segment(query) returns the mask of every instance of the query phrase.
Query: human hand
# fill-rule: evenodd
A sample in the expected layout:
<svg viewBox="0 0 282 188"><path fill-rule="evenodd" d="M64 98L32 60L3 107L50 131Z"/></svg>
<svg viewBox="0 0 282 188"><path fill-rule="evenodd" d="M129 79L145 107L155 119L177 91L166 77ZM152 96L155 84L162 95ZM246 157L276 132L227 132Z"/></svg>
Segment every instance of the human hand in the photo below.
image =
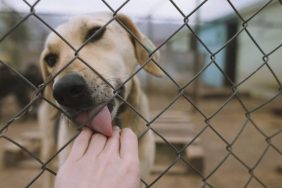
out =
<svg viewBox="0 0 282 188"><path fill-rule="evenodd" d="M138 154L138 148L137 137L130 129L126 128L121 130L115 126L112 137L108 138L101 134L92 132L89 128L84 128L80 134L75 140L70 153L67 159L58 172L55 183L55 188L113 188L111 187L120 188L138 188L140 185L140 174Z"/></svg>

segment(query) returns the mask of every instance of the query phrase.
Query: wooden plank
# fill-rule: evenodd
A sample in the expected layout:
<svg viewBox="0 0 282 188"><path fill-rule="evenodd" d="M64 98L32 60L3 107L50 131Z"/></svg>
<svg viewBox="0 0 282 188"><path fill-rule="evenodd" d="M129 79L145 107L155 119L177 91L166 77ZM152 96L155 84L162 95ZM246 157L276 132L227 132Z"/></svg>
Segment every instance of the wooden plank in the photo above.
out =
<svg viewBox="0 0 282 188"><path fill-rule="evenodd" d="M190 163L193 167L192 169L189 165L180 160L175 163L174 166L169 169L168 173L183 174L187 173L196 174L195 170L193 169L197 169L200 173L203 173L204 167L204 160L203 151L201 146L197 144L192 144L181 154L184 159ZM165 144L157 144L156 161L152 170L153 173L160 173L167 169L172 162L176 159L176 154L175 152L170 150ZM181 148L185 145L181 144L177 148Z"/></svg>
<svg viewBox="0 0 282 188"><path fill-rule="evenodd" d="M193 131L194 125L192 124L179 124L161 123L156 123L155 125L154 123L152 127L158 132L162 134L178 134L178 133L186 135L192 135L190 134L194 132Z"/></svg>
<svg viewBox="0 0 282 188"><path fill-rule="evenodd" d="M168 173L177 174L182 174L187 173L187 169L186 166L176 164L171 168L169 169ZM164 171L168 166L160 164L156 164L156 166L155 164L152 170L152 173L160 173Z"/></svg>
<svg viewBox="0 0 282 188"><path fill-rule="evenodd" d="M192 123L188 115L182 111L169 111L169 113L165 114L164 114L152 124L152 127L161 135L168 141L171 143L180 144L184 144L189 143L192 139L194 125ZM159 143L164 143L164 140L158 136L156 136L156 142Z"/></svg>
<svg viewBox="0 0 282 188"><path fill-rule="evenodd" d="M5 143L3 151L3 158L0 160L3 160L4 167L15 166L22 157L23 156L23 152L21 148L16 145L12 143L8 142L9 143ZM14 140L22 146L25 147L27 146L27 142L26 142L22 140L16 139L18 140Z"/></svg>
<svg viewBox="0 0 282 188"><path fill-rule="evenodd" d="M189 113L185 113L182 111L169 111L169 113L167 113L167 112L163 114L156 119L156 121L160 121L173 120L179 120L183 121L190 122L191 120L188 114ZM157 112L152 112L151 119L155 118L158 114Z"/></svg>
<svg viewBox="0 0 282 188"><path fill-rule="evenodd" d="M5 166L12 166L16 165L19 161L27 157L31 157L25 153L21 148L16 145L12 143L6 143L4 146L2 159ZM39 151L40 147L40 143L38 142L32 142L22 139L20 139L14 140L32 153Z"/></svg>
<svg viewBox="0 0 282 188"><path fill-rule="evenodd" d="M203 174L204 168L204 152L203 148L199 145L194 144L186 148L185 153L186 151L186 156L188 160L193 166L196 169L202 174Z"/></svg>
<svg viewBox="0 0 282 188"><path fill-rule="evenodd" d="M26 140L33 141L38 141L40 142L42 138L41 136L41 132L39 131L26 131L28 132L23 132L21 135L22 138Z"/></svg>
<svg viewBox="0 0 282 188"><path fill-rule="evenodd" d="M24 168L33 169L37 169L41 167L40 165L36 160L32 159L26 159L19 161L19 163L17 164L17 168L23 169Z"/></svg>
<svg viewBox="0 0 282 188"><path fill-rule="evenodd" d="M185 136L179 137L176 135L173 135L169 136L165 137L165 138L169 143L174 144L183 144L183 145L187 144L192 141L193 137L189 136ZM158 145L158 143L165 143L165 142L161 137L157 136L155 137L155 141ZM192 143L194 144L198 144L200 139L198 138Z"/></svg>
<svg viewBox="0 0 282 188"><path fill-rule="evenodd" d="M184 116L188 114L190 112L179 110L169 110L165 112L162 114L162 116L166 115L164 116ZM156 115L157 115L162 111L160 110L154 110L156 111L152 111L151 114Z"/></svg>
<svg viewBox="0 0 282 188"><path fill-rule="evenodd" d="M153 126L156 127L165 127L166 129L170 128L177 129L181 127L190 127L187 125L192 125L192 124L191 120L187 114L185 114L181 111L175 111L177 112L172 112L165 114L164 114L158 118L153 122ZM179 115L174 115L177 114Z"/></svg>
<svg viewBox="0 0 282 188"><path fill-rule="evenodd" d="M22 151L22 149L16 145L10 142L9 142L5 144L4 147L4 154L5 152L16 153ZM18 139L14 141L16 142L22 146L24 147L28 147L29 146L29 142L26 141L22 139Z"/></svg>
<svg viewBox="0 0 282 188"><path fill-rule="evenodd" d="M181 148L192 141L195 135L193 129L194 129L194 125L188 115L189 114L182 111L169 111L169 113L166 113L161 116L152 123L152 127L161 135L165 138L165 140L172 144L177 145ZM201 173L203 173L204 167L204 152L202 148L199 144L199 137L193 143L193 144L187 147L183 155L189 162L196 169ZM159 164L155 164L153 168L153 172L161 172L167 168L167 164L163 162L169 159L160 159L164 155L160 155L165 152L164 150L165 142L161 137L155 135L155 139L157 146L157 151L156 160L164 161ZM168 173L174 173L181 174L189 172L195 173L191 168L186 165L182 165L178 163L170 169ZM157 114L156 112L152 114ZM175 156L171 156L172 158ZM169 152L165 156L170 152L166 151Z"/></svg>

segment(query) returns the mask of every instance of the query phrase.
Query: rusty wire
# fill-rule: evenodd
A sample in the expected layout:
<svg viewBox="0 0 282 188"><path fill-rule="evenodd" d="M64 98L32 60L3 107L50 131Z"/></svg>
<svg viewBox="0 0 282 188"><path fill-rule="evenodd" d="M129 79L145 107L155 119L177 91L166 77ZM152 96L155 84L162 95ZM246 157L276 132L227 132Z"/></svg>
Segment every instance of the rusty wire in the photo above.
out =
<svg viewBox="0 0 282 188"><path fill-rule="evenodd" d="M259 110L281 95L282 90L281 83L276 74L271 67L269 63L269 58L273 53L282 48L282 43L271 50L267 52L262 49L248 28L248 23L269 5L273 0L268 1L250 17L246 19L242 16L233 3L229 0L226 1L230 6L241 23L240 29L218 49L213 51L209 48L194 29L189 20L192 15L196 14L198 10L208 2L207 0L198 5L193 11L186 15L178 5L172 0L168 1L183 18L183 22L181 26L175 30L172 34L155 49L153 51L149 51L126 26L121 23L117 17L117 15L131 0L126 1L115 10L106 0L101 0L112 14L112 18L104 27L112 23L113 21L117 21L131 37L135 38L137 43L143 47L148 53L148 58L144 64L137 69L119 88L114 88L115 96L121 100L139 116L143 119L147 127L143 134L138 136L141 138L148 130L152 130L157 136L164 140L167 146L175 152L176 158L168 166L154 181L150 182L142 181L146 187L152 187L161 178L179 161L183 162L193 170L198 175L202 178L202 187L214 187L208 180L231 156L239 162L248 172L249 176L247 181L245 182L244 187L248 187L251 181L255 181L263 187L268 187L256 174L256 169L267 153L270 148L277 152L282 157L282 151L272 143L272 139L281 134L282 130L270 135L265 133L252 118L252 114ZM151 121L146 118L118 94L118 90L135 76L149 62L157 65L162 70L164 74L176 87L178 93ZM21 78L34 89L36 94L26 106L1 126L0 134L0 138L5 140L15 145L20 148L41 166L41 171L25 186L29 187L46 171L56 176L56 172L48 168L47 165L66 147L75 139L78 134L73 137L65 146L59 149L48 161L44 162L18 143L5 135L5 130L9 128L18 119L39 99L44 100L67 116L67 114L58 106L41 95L44 88L59 74L76 60L78 60L92 70L97 75L109 85L108 81L79 56L79 52L85 45L87 41L78 48L73 47L68 41L42 18L36 12L36 7L42 0L37 0L33 5L25 0L22 0L30 10L23 18L5 33L0 35L0 44L15 30L31 17L36 18L39 22L47 27L53 32L69 47L73 50L73 58L55 75L39 86L35 86L27 80L24 76L11 66L2 60L0 60L0 64L6 66ZM183 28L187 28L202 48L204 48L209 55L210 63L206 65L194 75L192 79L188 80L184 86L180 86L173 78L170 74L165 71L161 65L151 57ZM154 122L170 108L180 98L184 98L204 119L204 125L197 134L194 135L193 139L182 148L178 149L163 136L154 129ZM244 79L237 83L233 82L217 63L217 54L221 52L225 47L238 37L242 33L246 33L261 54L262 64ZM184 91L188 87L193 84L195 80L199 78L206 69L212 65L215 65L219 72L227 81L230 87L231 95L212 115L208 115L201 110ZM208 129L215 133L220 140L225 144L227 153L216 167L208 174L203 174L181 155L188 147ZM272 74L278 86L277 94L262 104L257 104L257 107L250 109L246 106L240 95L239 85L240 86L258 72L262 67L266 67ZM245 114L245 121L238 132L235 138L230 142L224 138L210 121L232 100L237 100L243 109ZM264 137L266 145L261 155L254 165L250 166L243 161L238 154L233 151L233 146L241 135L247 126L253 126L257 131L257 133ZM281 1L278 2L282 5Z"/></svg>

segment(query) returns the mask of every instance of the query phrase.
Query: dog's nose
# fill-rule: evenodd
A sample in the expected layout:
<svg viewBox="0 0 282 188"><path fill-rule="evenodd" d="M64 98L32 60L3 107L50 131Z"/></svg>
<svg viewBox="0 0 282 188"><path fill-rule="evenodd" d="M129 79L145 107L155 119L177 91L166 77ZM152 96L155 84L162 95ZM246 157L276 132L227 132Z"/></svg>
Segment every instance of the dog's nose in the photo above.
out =
<svg viewBox="0 0 282 188"><path fill-rule="evenodd" d="M91 95L88 88L87 84L83 77L78 74L74 73L71 73L64 76L56 82L54 86L53 95L56 100L59 104L64 106L66 107L73 108L77 109L84 108L91 105L92 102Z"/></svg>

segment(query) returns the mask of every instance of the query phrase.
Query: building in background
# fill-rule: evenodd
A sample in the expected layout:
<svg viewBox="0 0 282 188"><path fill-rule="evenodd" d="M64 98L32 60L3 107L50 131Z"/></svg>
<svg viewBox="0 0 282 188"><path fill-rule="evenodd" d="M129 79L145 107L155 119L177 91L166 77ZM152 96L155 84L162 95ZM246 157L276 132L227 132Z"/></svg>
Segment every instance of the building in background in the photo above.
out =
<svg viewBox="0 0 282 188"><path fill-rule="evenodd" d="M247 78L255 69L259 69L254 75L240 86L241 89L257 96L268 97L273 95L278 92L279 85L274 76L264 63L263 58L268 61L269 65L281 83L282 79L282 68L281 63L282 55L281 48L276 51L271 53L277 47L282 44L282 20L281 18L282 6L279 1L275 1L266 7L248 22L247 30L251 35L254 41L244 32L238 36L238 48L236 64L236 81L238 83ZM250 17L263 6L250 6L241 13L244 19L250 18ZM239 25L239 29L243 26ZM258 48L255 43L260 47ZM269 56L263 56L270 54Z"/></svg>
<svg viewBox="0 0 282 188"><path fill-rule="evenodd" d="M199 53L203 55L204 58L202 67L208 66L205 70L202 75L202 80L203 84L214 87L223 87L226 85L231 85L230 81L231 79L233 82L235 81L236 67L237 39L232 40L228 45L223 48L226 42L236 34L237 30L237 20L232 17L227 17L222 19L216 20L209 23L203 25L199 28L199 32L198 34L204 45L199 42L198 47ZM227 76L230 80L229 80L224 76ZM220 72L223 71L225 75Z"/></svg>
<svg viewBox="0 0 282 188"><path fill-rule="evenodd" d="M225 73L232 82L239 85L240 91L246 92L255 96L266 97L273 96L277 91L279 87L279 83L282 79L282 71L281 62L282 56L281 49L272 52L282 44L282 21L281 17L282 5L277 1L271 3L267 6L254 17L253 17L265 4L260 3L246 7L239 12L244 20L251 18L248 22L245 31L243 26L243 22L238 15L234 13L219 19L201 25L199 32L199 37L206 46L199 44L199 48L200 54L204 54L204 66L210 65L202 74L202 84L215 87L223 87L226 85L230 85L230 81L223 76L218 67ZM215 61L218 66L211 64L211 54L215 55ZM236 33L242 31L238 36L234 37ZM242 84L240 84L244 79L248 80ZM267 61L271 71L265 63ZM223 49L222 47L228 42L228 43Z"/></svg>
<svg viewBox="0 0 282 188"><path fill-rule="evenodd" d="M263 57L268 54L274 49L282 43L282 21L280 16L282 9L281 4L277 1L273 1L258 14L248 22L247 30L251 35L255 42L248 36L246 31L243 31L222 49L226 42L232 38L235 34L243 28L242 22L228 4L225 5L230 9L229 13L219 18L209 20L201 19L198 35L200 39L204 42L208 50L200 43L198 43L198 50L201 57L200 68L207 66L209 67L200 75L202 85L214 87L219 87L230 86L230 80L235 83L239 83L243 80L248 79L245 83L238 86L240 90L257 95L268 96L277 91L278 83L275 79L281 80L282 70L279 61L282 57L279 49L266 58L264 60L268 60L269 65L277 77L276 79L268 68L264 64ZM157 46L162 45L160 49L161 55L160 64L171 77L155 78L141 71L138 75L145 80L144 85L167 91L169 87L175 88L174 80L181 86L185 85L192 79L195 74L193 69L195 65L195 55L191 46L193 35L186 26L171 38L167 40L183 23L181 19L164 19L153 16L144 15L143 17L133 18L143 33L149 36ZM25 23L26 30L26 34L22 33L18 35L22 43L15 41L10 44L11 36L3 40L1 46L0 56L2 60L22 66L29 62L37 62L46 37L51 30L43 24L34 16L30 16ZM65 14L43 13L38 12L37 15L54 28L66 20L71 16ZM266 3L260 1L260 3L253 3L238 10L244 19L248 19ZM17 46L18 52L7 52L7 47L2 44L6 41L11 46ZM5 33L11 29L0 22L0 32ZM253 73L254 66L259 70L251 78L247 79L249 75ZM211 55L214 54L216 65L211 62ZM20 13L21 17L28 15L28 13ZM222 71L227 75L228 79L220 72ZM19 27L15 32L23 30ZM6 13L2 10L0 16ZM15 60L11 57L20 57ZM15 21L20 21L20 18Z"/></svg>

